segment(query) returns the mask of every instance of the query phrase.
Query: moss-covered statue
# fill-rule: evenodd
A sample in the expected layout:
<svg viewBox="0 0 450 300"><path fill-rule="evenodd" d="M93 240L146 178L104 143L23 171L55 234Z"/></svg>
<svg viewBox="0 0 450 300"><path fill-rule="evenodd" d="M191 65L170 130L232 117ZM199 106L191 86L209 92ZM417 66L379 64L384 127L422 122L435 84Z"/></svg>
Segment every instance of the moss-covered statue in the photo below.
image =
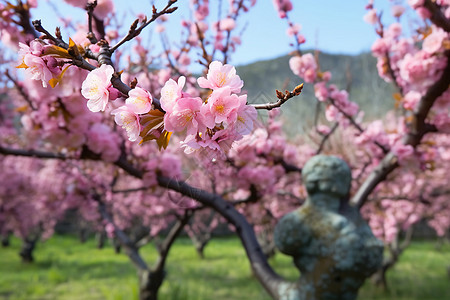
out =
<svg viewBox="0 0 450 300"><path fill-rule="evenodd" d="M309 160L305 165L302 171L302 177L308 193L308 197L305 203L298 209L284 216L275 228L274 242L280 251L293 257L293 261L301 273L298 283L282 287L283 300L307 300L356 299L358 290L366 279L380 267L382 260L383 244L375 238L369 227L362 218L358 210L348 205L348 200L351 181L351 171L347 164L337 157L318 155Z"/></svg>

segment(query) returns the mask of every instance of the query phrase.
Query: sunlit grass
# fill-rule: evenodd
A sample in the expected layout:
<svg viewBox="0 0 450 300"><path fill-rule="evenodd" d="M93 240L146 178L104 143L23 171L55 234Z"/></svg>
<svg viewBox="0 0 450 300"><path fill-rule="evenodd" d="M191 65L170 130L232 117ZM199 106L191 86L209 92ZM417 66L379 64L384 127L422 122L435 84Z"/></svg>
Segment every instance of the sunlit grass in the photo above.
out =
<svg viewBox="0 0 450 300"><path fill-rule="evenodd" d="M54 300L101 299L120 300L137 299L138 292L137 277L134 269L125 254L115 254L111 246L101 250L96 249L94 240L90 240L84 244L79 243L76 238L56 236L44 243L39 243L35 253L35 264L22 264L18 255L20 244L19 239L12 239L12 245L7 248L0 248L0 299ZM220 238L212 241L205 249L206 259L202 260L197 257L194 247L188 239L182 239L176 242L169 257L167 268L167 279L161 288L160 299L189 299L193 300L228 299L271 299L252 275L243 249L236 238ZM437 300L450 299L450 280L446 273L446 268L450 263L450 244L437 251L432 242L415 242L404 254L396 267L387 275L391 290L386 294L368 282L360 292L360 299L433 299ZM279 273L294 279L298 274L295 268L291 267L291 258L277 254L270 262ZM155 260L156 254L152 246L148 245L141 250L146 261L150 264Z"/></svg>

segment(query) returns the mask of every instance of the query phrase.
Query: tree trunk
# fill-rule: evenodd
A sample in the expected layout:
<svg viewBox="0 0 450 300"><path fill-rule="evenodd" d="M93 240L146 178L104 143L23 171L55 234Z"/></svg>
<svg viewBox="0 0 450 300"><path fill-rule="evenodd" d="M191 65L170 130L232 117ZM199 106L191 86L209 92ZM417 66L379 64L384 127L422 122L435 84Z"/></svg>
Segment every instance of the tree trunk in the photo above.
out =
<svg viewBox="0 0 450 300"><path fill-rule="evenodd" d="M11 234L7 233L3 235L2 234L1 241L2 247L8 247L10 244L10 235Z"/></svg>
<svg viewBox="0 0 450 300"><path fill-rule="evenodd" d="M34 261L33 252L35 248L37 240L38 239L33 239L25 238L23 241L22 247L20 252L19 253L22 259L22 262L26 263L30 263Z"/></svg>
<svg viewBox="0 0 450 300"><path fill-rule="evenodd" d="M388 287L386 278L386 274L388 269L388 267L384 266L378 270L372 277L372 281L375 285L379 287L385 291L388 291Z"/></svg>
<svg viewBox="0 0 450 300"><path fill-rule="evenodd" d="M106 233L103 231L96 233L97 241L97 248L99 249L103 249L104 247L105 242L106 238Z"/></svg>
<svg viewBox="0 0 450 300"><path fill-rule="evenodd" d="M165 276L165 272L163 270L154 272L155 271L144 270L146 271L139 271L138 275L139 277L139 300L158 300L158 292L163 282Z"/></svg>
<svg viewBox="0 0 450 300"><path fill-rule="evenodd" d="M207 242L203 241L201 242L196 242L195 244L195 248L197 253L199 257L199 258L203 260L205 258L204 251L204 250L206 246Z"/></svg>
<svg viewBox="0 0 450 300"><path fill-rule="evenodd" d="M87 240L88 232L86 228L80 228L79 231L79 239L82 244L84 244Z"/></svg>
<svg viewBox="0 0 450 300"><path fill-rule="evenodd" d="M115 253L117 254L121 253L121 245L119 240L115 237L112 240L112 245L113 243Z"/></svg>

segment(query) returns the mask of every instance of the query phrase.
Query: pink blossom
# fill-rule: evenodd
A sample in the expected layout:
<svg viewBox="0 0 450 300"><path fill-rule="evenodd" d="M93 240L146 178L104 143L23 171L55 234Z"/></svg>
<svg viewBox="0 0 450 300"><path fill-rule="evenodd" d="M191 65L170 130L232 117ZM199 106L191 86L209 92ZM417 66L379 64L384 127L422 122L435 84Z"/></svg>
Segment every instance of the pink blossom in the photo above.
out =
<svg viewBox="0 0 450 300"><path fill-rule="evenodd" d="M201 77L197 80L199 86L203 88L216 89L221 88L226 86L230 88L231 92L238 93L240 92L243 86L243 82L237 74L236 76L236 69L232 66L228 64L222 65L222 63L218 61L214 61L209 65L209 69L207 74L207 78Z"/></svg>
<svg viewBox="0 0 450 300"><path fill-rule="evenodd" d="M298 34L301 29L301 25L299 24L293 24L291 27L290 25L286 32L287 35L290 36L294 36Z"/></svg>
<svg viewBox="0 0 450 300"><path fill-rule="evenodd" d="M30 79L37 80L42 80L42 87L47 87L48 82L53 78L61 73L61 70L55 58L51 56L47 56L41 57L44 53L44 45L36 40L32 40L29 47L28 45L22 43L19 43L20 48L19 53L21 64L17 67L21 68L25 68L25 73Z"/></svg>
<svg viewBox="0 0 450 300"><path fill-rule="evenodd" d="M186 97L184 98L180 98L173 107L170 113L166 113L164 117L164 122L165 130L172 132L175 131L182 131L186 129L188 135L196 134L199 128L203 130L203 124L201 120L201 116L199 114L202 104L202 100L199 98Z"/></svg>
<svg viewBox="0 0 450 300"><path fill-rule="evenodd" d="M186 80L185 76L180 76L177 83L173 79L169 79L161 90L161 97L160 101L162 109L169 113L173 110L173 107L176 103L178 99L182 97L182 90L185 84Z"/></svg>
<svg viewBox="0 0 450 300"><path fill-rule="evenodd" d="M296 39L297 39L297 43L300 44L302 44L306 42L306 38L301 34L297 34Z"/></svg>
<svg viewBox="0 0 450 300"><path fill-rule="evenodd" d="M378 18L377 14L376 9L371 9L364 15L363 20L367 23L373 25L377 23L378 19Z"/></svg>
<svg viewBox="0 0 450 300"><path fill-rule="evenodd" d="M97 0L97 4L94 10L94 14L97 18L102 19L106 18L108 15L114 12L114 4L112 0ZM91 2L94 0L88 0Z"/></svg>
<svg viewBox="0 0 450 300"><path fill-rule="evenodd" d="M234 113L234 120L229 120L232 111L240 106L240 102L239 97L235 94L231 94L231 90L228 86L223 88L214 90L210 96L206 105L202 108L202 112L206 119L206 123L209 128L213 128L215 123L220 123L226 121L230 123L235 121L236 116Z"/></svg>
<svg viewBox="0 0 450 300"><path fill-rule="evenodd" d="M86 78L83 82L81 92L84 97L88 100L87 105L89 109L93 112L104 111L108 102L110 93L109 89L111 86L111 80L114 70L112 66L105 64L94 70L89 73Z"/></svg>
<svg viewBox="0 0 450 300"><path fill-rule="evenodd" d="M314 81L316 77L317 64L312 53L308 53L301 56L302 57L296 56L292 57L289 61L289 65L293 73L298 76L303 78L306 82L310 83Z"/></svg>
<svg viewBox="0 0 450 300"><path fill-rule="evenodd" d="M230 18L226 18L220 21L220 28L221 30L230 31L234 29L236 25L236 23L234 19Z"/></svg>
<svg viewBox="0 0 450 300"><path fill-rule="evenodd" d="M202 5L197 6L194 12L195 19L199 21L201 21L205 19L209 14L209 5L208 1L204 1L202 4Z"/></svg>
<svg viewBox="0 0 450 300"><path fill-rule="evenodd" d="M314 85L315 97L320 101L326 101L328 97L328 90L325 82L321 81L322 82L319 82Z"/></svg>
<svg viewBox="0 0 450 300"><path fill-rule="evenodd" d="M394 39L399 37L401 35L402 31L402 27L400 23L392 23L388 28L386 32L386 37Z"/></svg>
<svg viewBox="0 0 450 300"><path fill-rule="evenodd" d="M375 40L371 48L371 50L376 57L383 57L389 48L389 43L386 39L382 38L378 38L380 39Z"/></svg>
<svg viewBox="0 0 450 300"><path fill-rule="evenodd" d="M115 122L124 129L126 130L128 136L130 141L134 141L138 140L141 128L139 121L139 116L135 113L133 111L129 106L125 105L112 111L111 114L115 116Z"/></svg>
<svg viewBox="0 0 450 300"><path fill-rule="evenodd" d="M394 17L398 18L399 17L404 13L405 9L406 8L401 5L395 5L391 7L391 13Z"/></svg>
<svg viewBox="0 0 450 300"><path fill-rule="evenodd" d="M449 39L449 34L440 28L436 27L433 27L433 29L432 33L425 38L423 42L423 50L428 53L431 54L444 50L442 46L444 41Z"/></svg>
<svg viewBox="0 0 450 300"><path fill-rule="evenodd" d="M276 10L278 11L279 15L280 18L284 18L286 17L286 13L292 10L293 8L293 6L290 0L273 0L273 4Z"/></svg>
<svg viewBox="0 0 450 300"><path fill-rule="evenodd" d="M126 104L134 113L139 114L143 114L149 112L151 108L152 102L152 96L150 93L139 87L135 87L137 88L131 90L128 95L130 96L126 100Z"/></svg>
<svg viewBox="0 0 450 300"><path fill-rule="evenodd" d="M332 75L330 71L326 71L322 73L322 79L327 82L332 78Z"/></svg>
<svg viewBox="0 0 450 300"><path fill-rule="evenodd" d="M405 145L400 142L398 142L391 148L392 152L396 155L399 161L399 163L403 162L406 159L410 157L414 154L414 148L410 145Z"/></svg>
<svg viewBox="0 0 450 300"><path fill-rule="evenodd" d="M257 113L256 109L252 106L246 104L247 97L243 95L239 97L240 104L235 111L232 112L236 114L236 122L234 123L234 127L237 133L241 135L246 135L251 133L253 129L255 121L257 117Z"/></svg>
<svg viewBox="0 0 450 300"><path fill-rule="evenodd" d="M417 106L422 96L419 92L415 91L410 91L405 95L403 103L403 107L408 110L414 110Z"/></svg>
<svg viewBox="0 0 450 300"><path fill-rule="evenodd" d="M75 7L85 8L88 1L89 0L65 0L63 1Z"/></svg>
<svg viewBox="0 0 450 300"><path fill-rule="evenodd" d="M421 19L425 20L430 18L432 14L431 13L427 8L423 7L418 7L417 9L416 7L416 12L420 18L423 18Z"/></svg>
<svg viewBox="0 0 450 300"><path fill-rule="evenodd" d="M419 7L424 5L425 0L408 0L408 4L415 9Z"/></svg>
<svg viewBox="0 0 450 300"><path fill-rule="evenodd" d="M54 72L58 71L56 60L52 57L46 57L46 60L38 56L35 56L31 54L26 54L23 59L23 62L26 66L25 70L25 74L30 78L34 80L42 80L42 87L47 87L48 82L54 77Z"/></svg>
<svg viewBox="0 0 450 300"><path fill-rule="evenodd" d="M329 134L331 131L330 127L322 124L319 124L316 128L316 129L320 134L325 135Z"/></svg>

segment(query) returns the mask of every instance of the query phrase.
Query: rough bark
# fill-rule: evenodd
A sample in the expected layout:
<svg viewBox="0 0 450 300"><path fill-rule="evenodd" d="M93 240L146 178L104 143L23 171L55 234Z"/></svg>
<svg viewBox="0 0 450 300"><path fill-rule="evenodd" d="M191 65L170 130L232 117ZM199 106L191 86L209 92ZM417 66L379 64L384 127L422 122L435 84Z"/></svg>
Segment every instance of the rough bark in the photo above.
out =
<svg viewBox="0 0 450 300"><path fill-rule="evenodd" d="M398 240L398 236L394 241L389 244L389 256L385 256L381 267L371 278L373 283L381 288L385 291L389 291L389 288L386 277L387 272L392 268L393 268L398 261L400 256L409 245L411 241L413 233L413 227L410 227L407 231L404 238L400 246Z"/></svg>
<svg viewBox="0 0 450 300"><path fill-rule="evenodd" d="M35 249L38 238L25 238L22 245L21 250L19 253L20 257L22 258L22 262L27 263L32 263L34 260L33 252Z"/></svg>
<svg viewBox="0 0 450 300"><path fill-rule="evenodd" d="M10 244L10 234L8 233L3 235L2 234L1 241L2 247L8 247Z"/></svg>
<svg viewBox="0 0 450 300"><path fill-rule="evenodd" d="M106 237L106 233L103 231L96 233L97 247L99 249L103 249L105 245Z"/></svg>

